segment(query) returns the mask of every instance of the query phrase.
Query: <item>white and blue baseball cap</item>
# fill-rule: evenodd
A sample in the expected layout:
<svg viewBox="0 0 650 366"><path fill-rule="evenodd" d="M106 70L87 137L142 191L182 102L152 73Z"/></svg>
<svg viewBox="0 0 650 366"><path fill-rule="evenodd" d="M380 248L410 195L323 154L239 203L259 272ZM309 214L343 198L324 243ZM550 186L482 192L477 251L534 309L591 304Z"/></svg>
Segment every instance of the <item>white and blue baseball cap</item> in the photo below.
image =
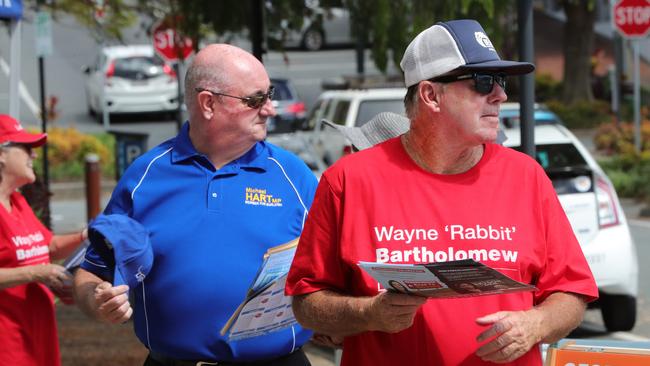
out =
<svg viewBox="0 0 650 366"><path fill-rule="evenodd" d="M148 230L138 222L125 215L115 214L105 215L101 214L89 224L88 233L89 243L107 265L114 267L113 286L127 284L131 290L142 282L149 273L153 265L154 257Z"/></svg>
<svg viewBox="0 0 650 366"><path fill-rule="evenodd" d="M519 75L531 72L536 68L530 63L504 60L500 58L493 45L480 24L474 20L464 19L437 23L423 31L413 39L407 48L400 63L402 69L404 73L406 88L414 85L421 81L453 73L484 71L503 73L509 75Z"/></svg>

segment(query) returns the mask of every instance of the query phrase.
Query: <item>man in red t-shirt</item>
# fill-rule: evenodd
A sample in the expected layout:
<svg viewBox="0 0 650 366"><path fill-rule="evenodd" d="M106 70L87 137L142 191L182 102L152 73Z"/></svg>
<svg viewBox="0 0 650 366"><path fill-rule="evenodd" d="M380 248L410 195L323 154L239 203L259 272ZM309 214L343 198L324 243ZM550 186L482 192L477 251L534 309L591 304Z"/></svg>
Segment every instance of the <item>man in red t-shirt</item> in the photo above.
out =
<svg viewBox="0 0 650 366"><path fill-rule="evenodd" d="M408 89L405 99L406 112L411 124L408 133L344 158L323 174L287 281L286 292L294 297L294 312L301 325L343 341L343 365L485 365L499 363L530 366L542 364L538 343L557 341L579 325L588 302L598 297L596 284L551 183L539 165L528 156L493 143L497 137L499 107L506 99L505 76L532 72L533 64L501 60L481 26L471 19L438 23L417 36L406 50L401 63ZM469 258L480 261L516 280L535 285L539 291L448 299L428 299L384 290L357 265L359 261L402 263L442 262Z"/></svg>

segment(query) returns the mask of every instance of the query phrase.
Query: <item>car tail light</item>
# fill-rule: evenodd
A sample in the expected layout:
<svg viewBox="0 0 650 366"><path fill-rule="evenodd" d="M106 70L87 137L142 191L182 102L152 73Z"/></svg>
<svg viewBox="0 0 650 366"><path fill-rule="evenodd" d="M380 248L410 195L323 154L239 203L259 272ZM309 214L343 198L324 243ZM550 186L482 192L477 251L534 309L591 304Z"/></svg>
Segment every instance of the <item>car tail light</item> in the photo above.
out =
<svg viewBox="0 0 650 366"><path fill-rule="evenodd" d="M599 227L604 228L614 226L620 224L619 215L616 204L615 192L611 184L600 176L596 176L596 185L595 189L598 208Z"/></svg>
<svg viewBox="0 0 650 366"><path fill-rule="evenodd" d="M297 115L300 117L304 117L306 111L305 104L302 102L299 102L288 105L285 110L290 113Z"/></svg>
<svg viewBox="0 0 650 366"><path fill-rule="evenodd" d="M344 145L343 149L342 156L345 156L353 153L353 150L351 145Z"/></svg>
<svg viewBox="0 0 650 366"><path fill-rule="evenodd" d="M167 64L164 64L163 68L163 72L170 77L170 78L169 82L173 82L177 77L175 70Z"/></svg>
<svg viewBox="0 0 650 366"><path fill-rule="evenodd" d="M106 71L106 75L105 75L107 79L113 77L115 72L115 63L113 62L111 62L108 66Z"/></svg>

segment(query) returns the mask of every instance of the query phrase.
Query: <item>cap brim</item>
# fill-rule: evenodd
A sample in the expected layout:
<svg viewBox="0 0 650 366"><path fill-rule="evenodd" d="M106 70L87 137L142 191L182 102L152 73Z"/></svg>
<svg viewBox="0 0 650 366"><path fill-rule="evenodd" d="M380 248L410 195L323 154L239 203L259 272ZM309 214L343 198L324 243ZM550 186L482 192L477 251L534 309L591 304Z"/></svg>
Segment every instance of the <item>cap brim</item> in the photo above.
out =
<svg viewBox="0 0 650 366"><path fill-rule="evenodd" d="M28 145L31 147L37 147L41 146L46 143L47 138L47 134L42 133L34 134L22 131L23 132L13 134L4 138L4 140L9 142L23 144Z"/></svg>
<svg viewBox="0 0 650 366"><path fill-rule="evenodd" d="M336 124L333 122L326 119L320 120L325 124L335 129L345 136L348 141L356 148L359 150L362 150L371 147L372 145L360 129L356 128L348 127Z"/></svg>
<svg viewBox="0 0 650 366"><path fill-rule="evenodd" d="M127 284L122 275L117 265L116 264L114 271L113 282L113 286L118 286L122 285Z"/></svg>
<svg viewBox="0 0 650 366"><path fill-rule="evenodd" d="M501 72L510 75L520 75L527 74L535 70L535 66L533 64L526 62L507 61L501 60L496 60L475 64L471 64L460 66L455 70L478 71L484 71Z"/></svg>

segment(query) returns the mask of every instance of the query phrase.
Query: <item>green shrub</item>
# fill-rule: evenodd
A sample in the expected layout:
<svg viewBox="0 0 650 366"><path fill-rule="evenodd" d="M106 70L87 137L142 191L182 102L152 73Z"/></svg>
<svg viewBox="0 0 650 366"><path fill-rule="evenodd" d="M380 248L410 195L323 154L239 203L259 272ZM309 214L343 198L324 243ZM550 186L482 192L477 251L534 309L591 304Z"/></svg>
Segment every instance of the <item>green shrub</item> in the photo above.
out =
<svg viewBox="0 0 650 366"><path fill-rule="evenodd" d="M550 74L537 74L535 78L535 97L538 102L545 102L554 98L557 98L561 91L562 84L554 79Z"/></svg>
<svg viewBox="0 0 650 366"><path fill-rule="evenodd" d="M84 134L73 128L59 128L55 127L48 131L48 156L49 178L54 181L77 180L83 179L85 167L85 159L86 155L92 153L99 156L103 176L109 178L114 178L114 137L108 133L94 134ZM42 151L37 150L39 154L34 164L37 174L42 175Z"/></svg>
<svg viewBox="0 0 650 366"><path fill-rule="evenodd" d="M601 166L612 182L618 194L622 197L636 198L650 203L650 153L646 153L640 154L622 154L607 158L599 162Z"/></svg>
<svg viewBox="0 0 650 366"><path fill-rule="evenodd" d="M568 105L558 100L550 100L546 102L547 107L560 117L568 128L594 128L604 123L611 122L614 118L610 111L610 104L604 101L595 101L591 102L585 101L579 101Z"/></svg>

